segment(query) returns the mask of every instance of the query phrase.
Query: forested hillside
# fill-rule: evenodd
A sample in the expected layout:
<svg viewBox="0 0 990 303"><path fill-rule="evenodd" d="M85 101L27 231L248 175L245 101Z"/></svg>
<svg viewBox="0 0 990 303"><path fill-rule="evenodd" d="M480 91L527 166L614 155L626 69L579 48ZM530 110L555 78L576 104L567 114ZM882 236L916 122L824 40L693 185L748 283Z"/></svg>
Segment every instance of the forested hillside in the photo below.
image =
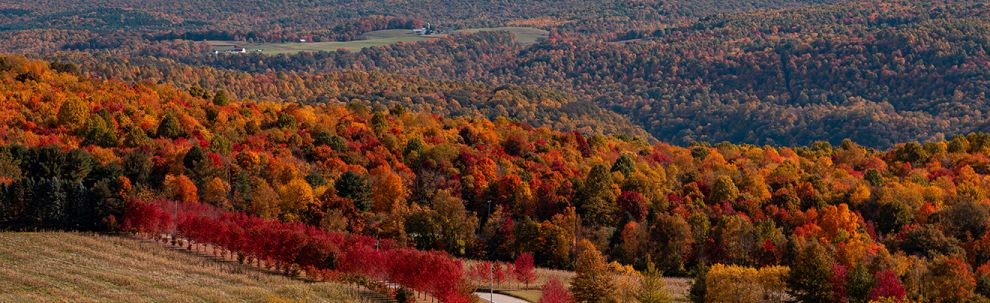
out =
<svg viewBox="0 0 990 303"><path fill-rule="evenodd" d="M13 55L0 55L0 230L52 229L127 232L187 249L208 246L229 259L321 280L358 281L396 299L414 295L447 302L469 302L489 266L549 267L576 271L567 283L543 281L543 295L563 302L596 300L664 302L662 274L694 278L690 296L694 302L873 302L985 302L990 294L990 104L990 4L973 0L913 1L764 0L760 1L301 1L124 1L120 0L0 1L0 51Z"/></svg>
<svg viewBox="0 0 990 303"><path fill-rule="evenodd" d="M986 295L989 234L987 230L990 136L983 133L924 143L899 144L888 150L872 150L847 140L836 146L823 142L799 148L723 144L682 147L536 128L502 119L450 118L400 108L376 109L356 103L311 105L261 101L242 101L171 86L88 80L51 70L47 63L10 56L0 58L0 202L2 228L128 229L149 232L171 227L176 217L185 237L216 244L294 247L301 250L257 250L282 265L312 257L311 251L345 261L352 253L366 257L374 237L390 238L387 254L450 270L446 256L422 253L401 248L438 249L455 256L508 260L531 251L537 265L571 268L575 239L585 244L577 251L600 250L610 259L641 268L652 259L667 274L690 274L705 263L755 267L785 265L789 270L767 269L785 282L788 294L804 300L902 298L925 301L957 302ZM222 226L226 234L256 227L292 243L325 243L340 250L249 241L199 232L203 226ZM408 274L402 262L381 269L386 276L455 303L461 294ZM713 265L707 279L717 283L740 268ZM176 207L161 200L180 201L181 215L169 217ZM450 271L451 283L463 272Z"/></svg>
<svg viewBox="0 0 990 303"><path fill-rule="evenodd" d="M78 62L65 65L61 68L86 76L134 82L160 82L197 90L210 96L220 90L232 98L313 104L318 103L354 102L385 108L396 106L448 116L485 117L491 119L502 117L527 123L536 126L545 126L564 131L579 131L586 134L619 134L646 140L652 139L650 135L624 117L573 95L554 90L537 88L533 86L511 85L494 86L481 83L437 80L386 72L345 70L320 73L312 73L291 71L250 73L199 66L186 65L167 59L143 57L126 60L109 57L74 53L53 58L57 65L66 62Z"/></svg>
<svg viewBox="0 0 990 303"><path fill-rule="evenodd" d="M218 57L187 55L175 57L179 61L248 71L283 70L321 71L342 68L371 69L457 79L550 86L592 100L597 104L624 114L661 140L678 143L723 141L780 144L808 144L817 139L837 143L848 137L872 146L887 146L903 141L936 138L985 128L981 114L987 107L984 100L987 71L987 8L984 4L866 3L727 14L710 17L687 26L609 36L559 32L547 42L526 48L506 42L508 35L484 34L425 43L370 49L355 53L322 53L284 57L250 56Z"/></svg>
<svg viewBox="0 0 990 303"><path fill-rule="evenodd" d="M835 0L683 1L514 1L471 1L467 0L445 1L432 0L418 1L350 1L328 0L313 1L287 0L274 1L252 0L229 2L194 0L173 1L155 0L138 2L114 0L28 1L0 1L0 13L9 18L0 22L0 30L38 29L91 30L111 32L124 28L146 31L161 31L166 26L181 35L187 32L202 36L223 36L270 41L308 37L318 41L353 38L363 31L390 28L409 28L429 23L449 29L499 26L509 23L547 27L562 25L577 30L610 31L599 22L617 26L633 24L643 26L660 21L675 21L682 18L704 16L712 13L760 8L797 6L813 3L827 3Z"/></svg>

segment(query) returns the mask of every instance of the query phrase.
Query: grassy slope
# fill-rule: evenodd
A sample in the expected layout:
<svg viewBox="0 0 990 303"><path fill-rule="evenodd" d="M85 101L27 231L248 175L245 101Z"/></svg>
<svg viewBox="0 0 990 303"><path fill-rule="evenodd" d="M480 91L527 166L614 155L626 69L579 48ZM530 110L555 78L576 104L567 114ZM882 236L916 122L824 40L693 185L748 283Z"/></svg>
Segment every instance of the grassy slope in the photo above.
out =
<svg viewBox="0 0 990 303"><path fill-rule="evenodd" d="M396 29L375 31L364 34L359 40L341 42L273 43L245 43L230 41L207 41L218 50L227 50L237 47L245 47L248 51L261 50L265 54L293 54L306 51L314 52L319 51L336 51L340 49L355 51L368 47L389 45L401 42L407 43L431 40L443 35L427 36L414 35L409 29ZM477 28L458 31L460 33L475 33L485 31L507 31L514 34L520 43L526 45L533 44L547 37L548 32L537 28L521 27L498 27L496 28Z"/></svg>
<svg viewBox="0 0 990 303"><path fill-rule="evenodd" d="M329 283L311 283L262 271L248 266L170 248L151 242L124 237L59 232L61 233L0 233L0 302L50 302L55 301L94 302L273 302L289 300L311 302L369 302L370 295L344 285Z"/></svg>

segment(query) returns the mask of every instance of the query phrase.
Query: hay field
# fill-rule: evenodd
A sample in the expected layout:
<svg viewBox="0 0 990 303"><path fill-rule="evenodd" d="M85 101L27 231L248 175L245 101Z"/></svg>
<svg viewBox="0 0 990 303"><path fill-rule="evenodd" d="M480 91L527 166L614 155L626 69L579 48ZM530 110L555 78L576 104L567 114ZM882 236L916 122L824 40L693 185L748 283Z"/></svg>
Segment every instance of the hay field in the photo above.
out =
<svg viewBox="0 0 990 303"><path fill-rule="evenodd" d="M0 302L290 302L375 302L379 296L344 285L332 283L314 283L275 274L251 267L192 252L170 248L160 244L131 237L59 232L27 233L2 232L0 236Z"/></svg>

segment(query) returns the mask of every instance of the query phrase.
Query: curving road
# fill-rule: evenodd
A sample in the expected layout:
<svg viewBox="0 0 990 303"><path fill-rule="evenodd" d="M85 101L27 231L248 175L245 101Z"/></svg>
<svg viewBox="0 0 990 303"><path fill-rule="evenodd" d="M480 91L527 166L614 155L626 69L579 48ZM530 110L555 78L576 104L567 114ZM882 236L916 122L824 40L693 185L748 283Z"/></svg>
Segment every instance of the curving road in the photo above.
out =
<svg viewBox="0 0 990 303"><path fill-rule="evenodd" d="M487 292L474 292L473 294L480 298L482 302L499 303L530 303L526 301L515 297L496 293L492 296L490 301L490 294Z"/></svg>

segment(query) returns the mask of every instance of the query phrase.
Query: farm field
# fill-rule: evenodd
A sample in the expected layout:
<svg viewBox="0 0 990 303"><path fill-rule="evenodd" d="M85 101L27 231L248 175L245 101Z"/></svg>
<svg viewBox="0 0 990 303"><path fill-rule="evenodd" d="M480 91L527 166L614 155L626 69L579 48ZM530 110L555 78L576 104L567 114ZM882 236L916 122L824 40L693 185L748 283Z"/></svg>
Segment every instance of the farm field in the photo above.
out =
<svg viewBox="0 0 990 303"><path fill-rule="evenodd" d="M215 50L224 51L239 48L245 48L248 52L259 51L265 54L277 55L282 54L293 54L301 52L316 52L325 51L329 52L341 50L358 51L364 48L389 45L402 42L409 43L432 40L445 35L430 35L426 36L418 35L407 29L393 29L391 30L382 30L365 33L360 39L351 41L316 42L262 43L246 43L234 41L206 41ZM497 27L495 28L479 28L460 30L455 33L473 33L491 31L507 31L514 34L519 42L524 45L531 45L547 37L548 32L537 28L521 27Z"/></svg>
<svg viewBox="0 0 990 303"><path fill-rule="evenodd" d="M410 30L400 29L395 30L384 30L367 33L359 40L339 42L309 42L301 43L297 42L285 43L246 43L231 41L207 41L213 48L220 51L243 47L249 52L260 50L262 53L275 55L280 54L293 54L301 52L310 52L348 50L356 51L368 47L381 46L393 44L401 42L417 42L430 40L436 38L436 36L422 36L414 34Z"/></svg>
<svg viewBox="0 0 990 303"><path fill-rule="evenodd" d="M548 31L536 28L528 27L496 27L492 28L478 28L468 29L457 31L460 33L471 33L495 31L507 31L515 35L517 41L524 45L529 45L534 44L547 37L549 33Z"/></svg>
<svg viewBox="0 0 990 303"><path fill-rule="evenodd" d="M170 248L155 243L133 238L102 235L59 232L29 233L12 233L0 233L0 272L0 302L49 302L56 298L71 298L77 302L190 302L199 301L222 302L270 302L291 301L314 302L374 302L373 294L344 285L331 283L314 283L266 272L252 267Z"/></svg>

